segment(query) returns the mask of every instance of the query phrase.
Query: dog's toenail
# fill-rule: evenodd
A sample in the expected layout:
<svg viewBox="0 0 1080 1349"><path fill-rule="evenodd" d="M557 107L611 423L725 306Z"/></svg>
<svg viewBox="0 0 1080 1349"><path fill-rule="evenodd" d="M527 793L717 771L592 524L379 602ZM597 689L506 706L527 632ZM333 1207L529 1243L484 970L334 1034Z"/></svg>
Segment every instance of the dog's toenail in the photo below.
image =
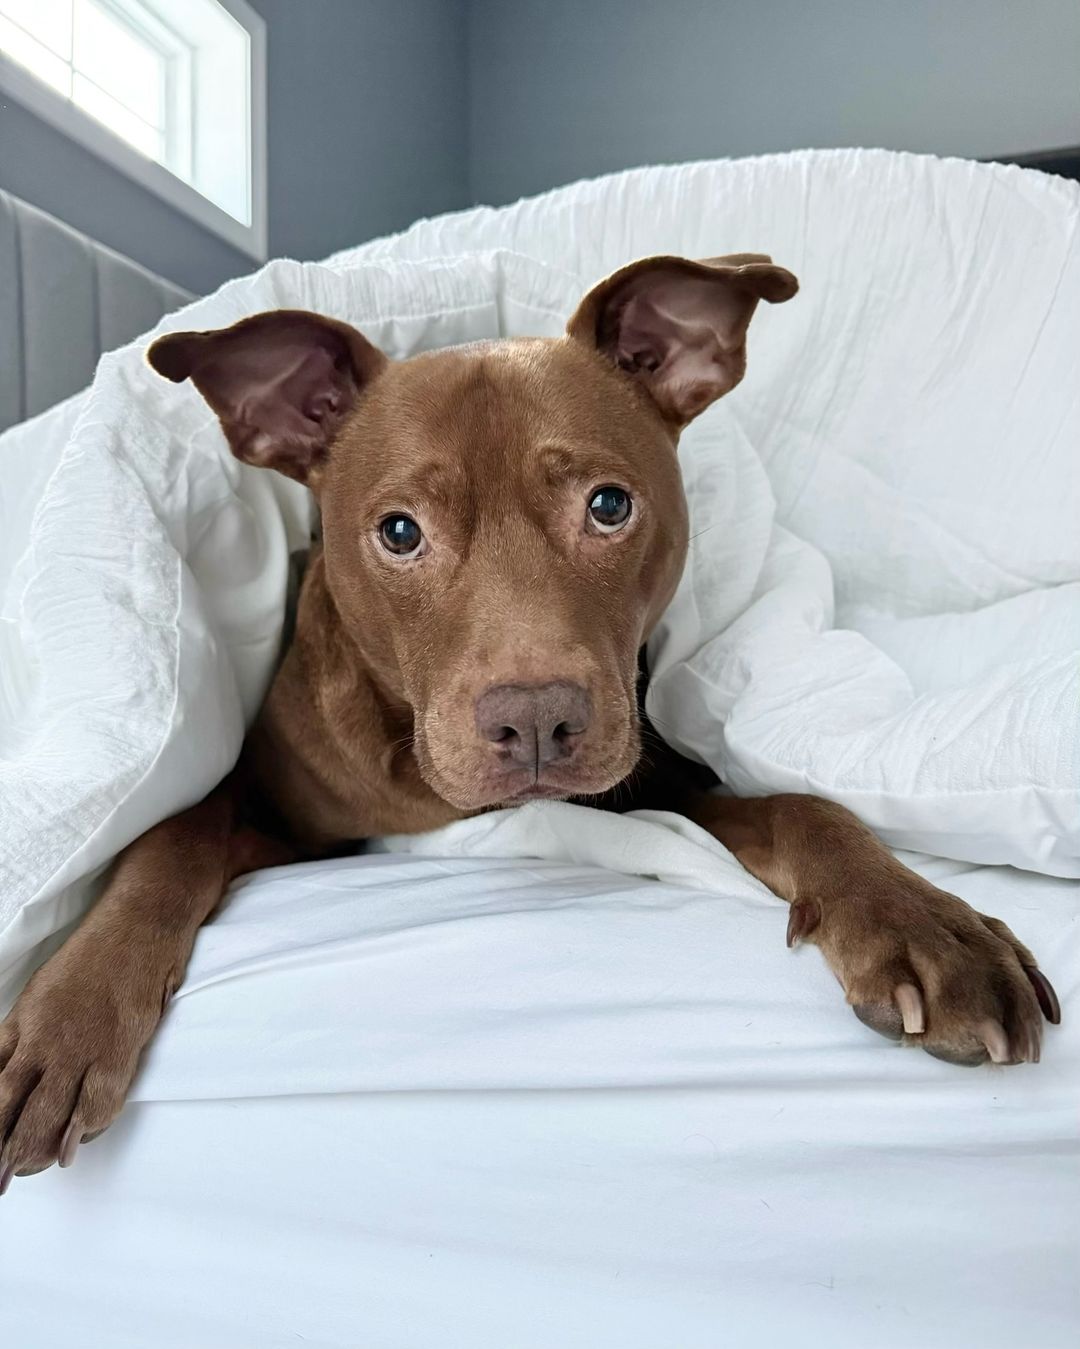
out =
<svg viewBox="0 0 1080 1349"><path fill-rule="evenodd" d="M1051 983L1038 968L1024 966L1025 973L1032 985L1041 1008L1048 1021L1052 1024L1060 1024L1061 1014L1060 1004L1056 993Z"/></svg>
<svg viewBox="0 0 1080 1349"><path fill-rule="evenodd" d="M979 1024L976 1032L988 1051L991 1061L997 1064L1006 1064L1010 1062L1012 1057L1007 1036L999 1023L988 1019Z"/></svg>
<svg viewBox="0 0 1080 1349"><path fill-rule="evenodd" d="M894 992L894 997L901 1014L905 1033L914 1035L921 1034L925 1028L925 1019L922 998L918 990L913 984L905 982L897 986Z"/></svg>
<svg viewBox="0 0 1080 1349"><path fill-rule="evenodd" d="M75 1160L79 1146L82 1140L80 1133L76 1131L74 1119L68 1125L62 1138L58 1161L61 1168L69 1167Z"/></svg>
<svg viewBox="0 0 1080 1349"><path fill-rule="evenodd" d="M791 903L786 935L787 948L792 948L812 933L820 925L821 911L815 900L797 900Z"/></svg>

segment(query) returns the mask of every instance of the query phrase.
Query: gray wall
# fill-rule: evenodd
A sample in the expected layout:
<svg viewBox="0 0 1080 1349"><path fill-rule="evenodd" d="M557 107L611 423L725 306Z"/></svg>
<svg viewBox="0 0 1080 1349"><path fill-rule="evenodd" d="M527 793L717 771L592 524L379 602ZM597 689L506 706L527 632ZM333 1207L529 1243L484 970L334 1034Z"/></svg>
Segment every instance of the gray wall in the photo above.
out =
<svg viewBox="0 0 1080 1349"><path fill-rule="evenodd" d="M814 146L862 144L982 157L1080 143L1080 0L251 0L269 24L269 253L310 259L404 226L415 218L482 201L499 203L580 177L639 164ZM14 104L0 105L0 185L191 290L205 291L256 264Z"/></svg>
<svg viewBox="0 0 1080 1349"><path fill-rule="evenodd" d="M467 206L467 0L249 0L267 21L269 42L269 201L271 254L311 259L406 226L418 217Z"/></svg>
<svg viewBox="0 0 1080 1349"><path fill-rule="evenodd" d="M584 176L642 164L822 146L868 145L981 158L1080 143L1080 3L1076 0L543 0L473 0L470 9L470 192L474 200L497 204Z"/></svg>
<svg viewBox="0 0 1080 1349"><path fill-rule="evenodd" d="M268 25L269 254L312 258L404 226L417 217L467 205L466 0L250 0ZM0 103L0 185L192 291L206 292L226 278L252 270L257 264L12 102Z"/></svg>

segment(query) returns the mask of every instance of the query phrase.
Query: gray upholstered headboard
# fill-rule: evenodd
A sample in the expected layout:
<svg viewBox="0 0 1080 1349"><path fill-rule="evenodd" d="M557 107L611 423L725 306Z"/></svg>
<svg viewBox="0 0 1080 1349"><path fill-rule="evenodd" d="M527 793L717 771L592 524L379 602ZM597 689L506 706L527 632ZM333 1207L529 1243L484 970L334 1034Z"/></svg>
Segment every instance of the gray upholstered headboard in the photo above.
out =
<svg viewBox="0 0 1080 1349"><path fill-rule="evenodd" d="M55 404L88 384L100 355L127 342L154 325L162 315L192 299L188 293L0 189L0 431Z"/></svg>

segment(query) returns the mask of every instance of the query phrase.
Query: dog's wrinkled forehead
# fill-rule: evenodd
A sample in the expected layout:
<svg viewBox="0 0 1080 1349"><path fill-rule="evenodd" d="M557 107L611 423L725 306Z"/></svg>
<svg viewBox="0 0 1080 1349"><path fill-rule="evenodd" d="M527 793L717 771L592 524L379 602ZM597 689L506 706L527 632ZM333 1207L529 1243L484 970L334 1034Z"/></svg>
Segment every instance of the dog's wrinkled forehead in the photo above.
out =
<svg viewBox="0 0 1080 1349"><path fill-rule="evenodd" d="M605 369L592 353L559 339L523 338L475 342L419 354L396 364L383 381L383 406L391 392L399 414L437 431L467 421L475 432L485 432L496 426L531 427L542 425L555 432L572 430L586 411L597 409L594 396L583 399L574 382L593 381Z"/></svg>
<svg viewBox="0 0 1080 1349"><path fill-rule="evenodd" d="M348 452L338 459L374 489L382 476L412 475L436 493L444 479L454 491L467 481L490 486L509 477L520 483L523 470L539 483L572 475L632 466L636 458L655 452L657 441L670 443L670 433L614 371L580 345L547 339L511 339L462 345L416 356L389 369L369 398L363 400L341 440Z"/></svg>

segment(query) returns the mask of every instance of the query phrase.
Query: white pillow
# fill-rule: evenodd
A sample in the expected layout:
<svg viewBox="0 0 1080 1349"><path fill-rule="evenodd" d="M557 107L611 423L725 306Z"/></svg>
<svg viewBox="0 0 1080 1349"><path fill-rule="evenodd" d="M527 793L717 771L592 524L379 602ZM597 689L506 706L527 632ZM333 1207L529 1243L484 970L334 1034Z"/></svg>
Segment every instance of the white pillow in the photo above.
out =
<svg viewBox="0 0 1080 1349"><path fill-rule="evenodd" d="M21 522L23 552L0 552L0 1002L19 986L41 943L79 916L90 896L88 877L152 824L198 800L229 770L272 672L282 630L289 551L309 541L312 515L308 492L277 475L250 468L232 459L213 415L191 385L175 386L155 375L144 361L149 335L102 359L90 391L0 439L6 519ZM340 269L278 261L163 320L153 332L222 327L247 314L279 307L306 308L350 321L392 356L519 331L556 335L581 292L577 280L558 270L506 252L496 251L425 263L395 261Z"/></svg>

